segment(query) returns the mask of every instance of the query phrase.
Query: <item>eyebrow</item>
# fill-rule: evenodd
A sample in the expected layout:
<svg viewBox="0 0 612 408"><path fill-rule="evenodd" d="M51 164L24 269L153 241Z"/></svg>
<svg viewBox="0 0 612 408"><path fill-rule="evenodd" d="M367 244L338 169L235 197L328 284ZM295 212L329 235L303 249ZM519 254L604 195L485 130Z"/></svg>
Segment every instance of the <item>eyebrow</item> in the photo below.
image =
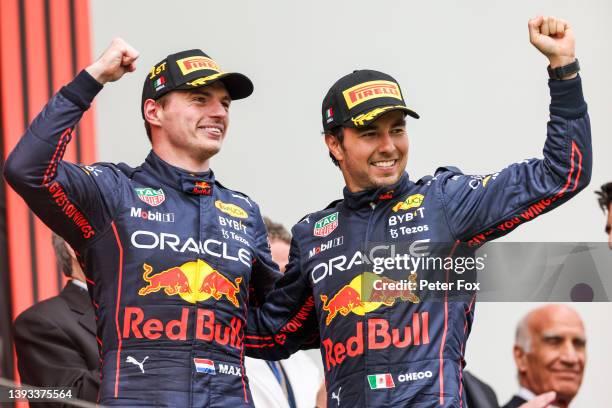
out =
<svg viewBox="0 0 612 408"><path fill-rule="evenodd" d="M542 335L542 339L547 340L556 340L558 339L563 340L564 338L565 337L559 334L549 333L543 333ZM582 344L586 344L586 338L582 336L576 336L572 338L572 342L578 340Z"/></svg>
<svg viewBox="0 0 612 408"><path fill-rule="evenodd" d="M360 132L364 132L368 131L377 130L377 127L372 124L362 127L360 127L359 130ZM405 119L399 119L390 126L392 127L403 126L407 125Z"/></svg>
<svg viewBox="0 0 612 408"><path fill-rule="evenodd" d="M197 94L207 96L209 97L212 96L212 92L210 92L210 90L205 87L201 87L201 88L194 89L191 93L192 95ZM231 97L228 95L224 95L222 99L223 101L230 102L232 101Z"/></svg>

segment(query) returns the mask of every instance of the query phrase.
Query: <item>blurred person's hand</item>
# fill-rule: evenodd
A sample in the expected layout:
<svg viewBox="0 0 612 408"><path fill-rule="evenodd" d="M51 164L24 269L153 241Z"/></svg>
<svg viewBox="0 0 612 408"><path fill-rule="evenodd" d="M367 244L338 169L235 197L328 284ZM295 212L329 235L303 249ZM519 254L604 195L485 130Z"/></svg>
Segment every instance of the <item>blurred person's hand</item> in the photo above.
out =
<svg viewBox="0 0 612 408"><path fill-rule="evenodd" d="M316 408L327 408L327 395L326 390L325 381L323 381L317 393L316 402Z"/></svg>

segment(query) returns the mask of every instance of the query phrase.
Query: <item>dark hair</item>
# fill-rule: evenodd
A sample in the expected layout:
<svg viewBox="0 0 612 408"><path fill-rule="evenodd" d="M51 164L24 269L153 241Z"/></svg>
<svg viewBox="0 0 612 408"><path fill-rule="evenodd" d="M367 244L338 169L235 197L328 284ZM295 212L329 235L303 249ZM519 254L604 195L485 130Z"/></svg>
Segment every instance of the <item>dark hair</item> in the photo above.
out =
<svg viewBox="0 0 612 408"><path fill-rule="evenodd" d="M66 247L65 242L61 237L54 233L52 235L52 244L56 257L57 268L63 272L65 276L70 277L72 276L72 258Z"/></svg>
<svg viewBox="0 0 612 408"><path fill-rule="evenodd" d="M269 218L264 216L263 218L266 228L268 232L268 237L269 241L279 240L289 244L291 243L291 235L287 229L281 224L273 221Z"/></svg>
<svg viewBox="0 0 612 408"><path fill-rule="evenodd" d="M151 127L150 124L146 121L148 120L144 119L144 125L146 132L148 138L151 143L152 141L151 131ZM167 100L166 99L166 94L157 99L155 102L161 105L162 108L164 108L166 104Z"/></svg>
<svg viewBox="0 0 612 408"><path fill-rule="evenodd" d="M612 182L609 182L601 186L601 191L596 191L596 193L599 197L598 198L598 202L602 209L605 211L609 210L610 205L612 202Z"/></svg>
<svg viewBox="0 0 612 408"><path fill-rule="evenodd" d="M343 147L343 143L344 135L343 128L342 126L338 126L333 128L332 128L324 132L324 135L329 135L337 139L341 147L342 145ZM329 155L332 161L335 166L339 167L339 163L330 150Z"/></svg>

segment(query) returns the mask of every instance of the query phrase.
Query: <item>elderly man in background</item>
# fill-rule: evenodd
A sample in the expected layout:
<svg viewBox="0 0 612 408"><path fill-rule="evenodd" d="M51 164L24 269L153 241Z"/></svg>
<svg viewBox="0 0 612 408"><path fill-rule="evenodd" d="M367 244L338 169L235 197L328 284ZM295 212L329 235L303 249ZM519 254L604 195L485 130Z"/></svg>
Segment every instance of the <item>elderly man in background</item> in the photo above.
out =
<svg viewBox="0 0 612 408"><path fill-rule="evenodd" d="M548 305L536 309L527 314L518 324L514 349L514 356L517 369L520 388L517 394L503 408L516 408L525 402L533 399L538 394L552 391L556 392L556 398L551 404L560 408L567 408L578 392L582 382L586 360L586 338L584 326L582 320L575 310L565 305Z"/></svg>

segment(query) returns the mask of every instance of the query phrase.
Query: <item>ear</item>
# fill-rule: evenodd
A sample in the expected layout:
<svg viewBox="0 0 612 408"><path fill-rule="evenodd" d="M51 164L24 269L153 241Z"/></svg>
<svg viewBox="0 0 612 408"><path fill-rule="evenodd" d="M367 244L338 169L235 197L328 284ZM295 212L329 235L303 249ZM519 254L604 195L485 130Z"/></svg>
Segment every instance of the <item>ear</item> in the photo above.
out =
<svg viewBox="0 0 612 408"><path fill-rule="evenodd" d="M76 255L73 249L68 243L64 241L63 245L64 245L67 251L71 257L71 258L76 259Z"/></svg>
<svg viewBox="0 0 612 408"><path fill-rule="evenodd" d="M524 374L527 370L527 353L520 347L516 345L515 345L513 349L513 353L516 366L520 374Z"/></svg>
<svg viewBox="0 0 612 408"><path fill-rule="evenodd" d="M338 139L337 138L330 134L325 134L325 142L329 150L339 163L340 162L344 160L342 147Z"/></svg>
<svg viewBox="0 0 612 408"><path fill-rule="evenodd" d="M147 99L144 104L143 110L144 112L144 117L147 122L152 125L160 126L160 120L159 115L161 110L161 106L155 100L151 99Z"/></svg>

